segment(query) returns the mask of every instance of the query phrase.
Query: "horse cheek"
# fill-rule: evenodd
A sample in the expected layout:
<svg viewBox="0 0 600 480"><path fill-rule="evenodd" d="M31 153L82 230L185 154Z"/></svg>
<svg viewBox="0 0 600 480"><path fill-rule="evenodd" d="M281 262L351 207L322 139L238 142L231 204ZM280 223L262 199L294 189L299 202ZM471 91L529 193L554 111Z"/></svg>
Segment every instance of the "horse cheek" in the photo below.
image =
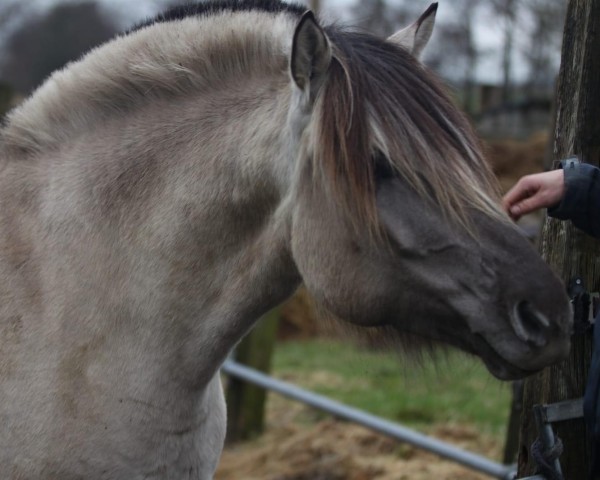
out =
<svg viewBox="0 0 600 480"><path fill-rule="evenodd" d="M381 306L380 300L384 292L380 291L382 283L382 269L377 267L362 244L359 239L355 239L341 221L332 219L318 219L312 209L313 215L296 216L293 224L292 243L292 254L305 286L317 303L329 312L342 319L358 325L372 325L380 317L377 313Z"/></svg>

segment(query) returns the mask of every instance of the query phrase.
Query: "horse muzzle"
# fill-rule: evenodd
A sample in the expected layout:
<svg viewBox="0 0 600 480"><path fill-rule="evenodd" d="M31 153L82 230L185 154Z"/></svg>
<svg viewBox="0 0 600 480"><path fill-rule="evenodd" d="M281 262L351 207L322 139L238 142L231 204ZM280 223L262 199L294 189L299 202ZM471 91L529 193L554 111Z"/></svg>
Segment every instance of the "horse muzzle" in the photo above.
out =
<svg viewBox="0 0 600 480"><path fill-rule="evenodd" d="M563 316L552 320L545 314L528 301L521 301L515 305L510 315L509 322L510 327L507 331L481 335L477 347L478 352L486 364L491 373L501 379L508 380L520 378L529 375L566 358L570 350L572 323L572 315L570 311L563 314Z"/></svg>

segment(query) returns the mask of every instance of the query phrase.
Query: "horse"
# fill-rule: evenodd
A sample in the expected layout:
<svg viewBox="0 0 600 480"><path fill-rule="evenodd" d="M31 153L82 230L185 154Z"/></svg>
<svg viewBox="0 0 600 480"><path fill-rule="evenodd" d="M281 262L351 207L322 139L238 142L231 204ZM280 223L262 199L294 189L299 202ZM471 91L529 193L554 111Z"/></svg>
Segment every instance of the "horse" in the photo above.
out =
<svg viewBox="0 0 600 480"><path fill-rule="evenodd" d="M476 135L441 83L418 59L432 32L437 5L433 3L416 22L386 39L336 25L325 25L303 6L272 0L237 0L177 6L104 44L54 74L7 118L0 133L0 471L6 479L212 479L223 447L226 415L218 367L260 316L289 297L302 283L325 310L366 332L383 329L398 350L403 341L452 345L481 358L493 375L503 379L521 378L562 359L569 351L572 319L564 286L500 208L498 191Z"/></svg>

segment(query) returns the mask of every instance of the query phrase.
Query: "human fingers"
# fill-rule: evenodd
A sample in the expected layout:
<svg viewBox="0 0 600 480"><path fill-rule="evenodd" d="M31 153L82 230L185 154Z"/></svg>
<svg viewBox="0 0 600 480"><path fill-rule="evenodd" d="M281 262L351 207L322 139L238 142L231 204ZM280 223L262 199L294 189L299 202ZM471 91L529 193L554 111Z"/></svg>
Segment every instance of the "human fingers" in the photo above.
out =
<svg viewBox="0 0 600 480"><path fill-rule="evenodd" d="M522 216L540 209L547 207L546 196L542 193L537 192L533 196L525 198L512 205L509 210L509 214L514 221L518 220Z"/></svg>
<svg viewBox="0 0 600 480"><path fill-rule="evenodd" d="M502 205L505 211L516 221L522 214L520 205L527 199L536 195L540 188L540 182L535 177L535 175L527 175L529 176L522 177L505 195L502 200ZM527 206L529 201L524 204Z"/></svg>

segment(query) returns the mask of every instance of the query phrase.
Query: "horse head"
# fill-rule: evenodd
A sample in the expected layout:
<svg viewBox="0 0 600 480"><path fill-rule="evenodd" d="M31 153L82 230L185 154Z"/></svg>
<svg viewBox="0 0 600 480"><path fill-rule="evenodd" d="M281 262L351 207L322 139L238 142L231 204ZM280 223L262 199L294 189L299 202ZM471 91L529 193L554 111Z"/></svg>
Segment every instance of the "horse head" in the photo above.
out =
<svg viewBox="0 0 600 480"><path fill-rule="evenodd" d="M455 346L481 357L493 375L505 379L519 378L563 358L569 352L571 321L570 305L562 283L500 209L496 185L471 127L450 101L431 73L416 59L431 35L436 8L433 4L417 22L384 41L369 36L320 27L310 13L304 15L296 29L290 65L294 100L289 117L299 151L292 233L293 258L309 291L329 312L357 325L368 327L386 326L395 332Z"/></svg>

